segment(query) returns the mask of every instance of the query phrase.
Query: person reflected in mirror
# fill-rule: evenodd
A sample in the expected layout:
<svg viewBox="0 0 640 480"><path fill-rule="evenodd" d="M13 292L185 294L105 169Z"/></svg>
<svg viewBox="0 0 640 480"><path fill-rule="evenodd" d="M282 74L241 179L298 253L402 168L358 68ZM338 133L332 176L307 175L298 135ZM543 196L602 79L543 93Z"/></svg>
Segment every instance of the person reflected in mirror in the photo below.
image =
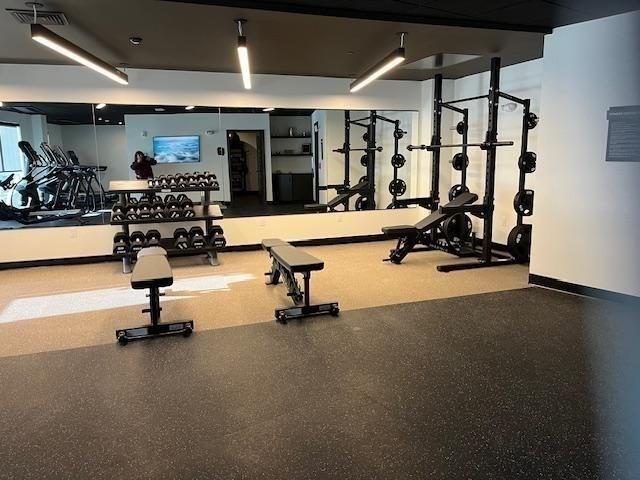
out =
<svg viewBox="0 0 640 480"><path fill-rule="evenodd" d="M150 179L154 178L152 166L157 164L156 159L148 156L141 151L137 151L134 157L134 161L131 165L130 168L135 171L136 179L141 180Z"/></svg>

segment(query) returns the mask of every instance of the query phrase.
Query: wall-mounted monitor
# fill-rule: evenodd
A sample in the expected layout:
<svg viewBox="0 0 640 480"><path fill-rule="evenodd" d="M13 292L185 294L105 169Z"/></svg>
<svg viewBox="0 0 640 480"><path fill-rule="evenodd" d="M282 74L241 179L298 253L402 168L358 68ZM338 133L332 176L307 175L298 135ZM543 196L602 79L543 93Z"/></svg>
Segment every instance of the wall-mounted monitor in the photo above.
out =
<svg viewBox="0 0 640 480"><path fill-rule="evenodd" d="M190 135L186 136L157 136L153 138L153 147L154 157L158 163L192 163L200 161L200 137L197 135Z"/></svg>

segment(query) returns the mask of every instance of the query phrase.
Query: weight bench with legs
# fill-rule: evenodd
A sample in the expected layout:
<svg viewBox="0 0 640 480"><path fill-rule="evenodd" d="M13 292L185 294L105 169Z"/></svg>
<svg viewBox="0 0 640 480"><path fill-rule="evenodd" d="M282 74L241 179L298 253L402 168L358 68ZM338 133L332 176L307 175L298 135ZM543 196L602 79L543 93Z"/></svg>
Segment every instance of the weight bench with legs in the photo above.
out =
<svg viewBox="0 0 640 480"><path fill-rule="evenodd" d="M318 271L324 268L323 261L279 239L265 239L262 243L263 249L268 252L272 261L271 270L264 275L268 275L267 285L277 285L281 278L287 287L289 295L296 306L285 308L279 308L275 310L276 320L284 323L288 320L323 314L330 314L337 317L339 310L338 302L315 304L310 304L310 279L312 271ZM295 275L301 273L304 283L303 291Z"/></svg>
<svg viewBox="0 0 640 480"><path fill-rule="evenodd" d="M159 289L173 284L173 277L172 270L167 258L167 253L162 247L149 247L141 250L137 255L137 261L131 276L131 285L133 289L149 289L150 305L148 309L143 309L142 313L150 313L151 323L148 325L137 327L116 330L116 337L119 343L126 344L128 341L166 335L181 334L188 336L192 333L194 326L193 321L183 321L171 323L160 323L160 296L165 295Z"/></svg>
<svg viewBox="0 0 640 480"><path fill-rule="evenodd" d="M399 264L410 252L419 250L414 250L415 246L423 240L425 236L435 228L441 225L451 214L436 211L414 225L401 225L386 227L382 228L382 232L389 238L397 238L398 242L396 248L390 251L390 255L388 260L394 263ZM454 208L468 205L478 200L478 195L471 193L462 193L443 207L448 208ZM432 248L426 247L421 250L432 250Z"/></svg>

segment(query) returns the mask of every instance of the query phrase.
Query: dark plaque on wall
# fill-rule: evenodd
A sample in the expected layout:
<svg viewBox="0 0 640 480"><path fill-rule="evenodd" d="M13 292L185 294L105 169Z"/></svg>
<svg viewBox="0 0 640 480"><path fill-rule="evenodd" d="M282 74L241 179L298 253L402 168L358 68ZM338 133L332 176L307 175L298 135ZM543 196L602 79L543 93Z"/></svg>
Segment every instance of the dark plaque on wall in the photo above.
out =
<svg viewBox="0 0 640 480"><path fill-rule="evenodd" d="M611 162L640 162L640 106L626 106L622 107L612 107L607 111L608 127L608 135L607 142L606 161Z"/></svg>

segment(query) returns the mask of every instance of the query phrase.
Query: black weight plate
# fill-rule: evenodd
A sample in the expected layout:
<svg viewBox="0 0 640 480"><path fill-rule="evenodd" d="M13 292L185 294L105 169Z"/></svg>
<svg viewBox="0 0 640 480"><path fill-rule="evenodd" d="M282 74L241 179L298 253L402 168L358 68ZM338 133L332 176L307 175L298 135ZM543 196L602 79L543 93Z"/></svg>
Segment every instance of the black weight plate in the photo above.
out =
<svg viewBox="0 0 640 480"><path fill-rule="evenodd" d="M361 176L358 182L358 183L362 183L367 181L367 176L365 175L366 176Z"/></svg>
<svg viewBox="0 0 640 480"><path fill-rule="evenodd" d="M519 261L528 261L530 254L532 225L523 224L513 228L508 235L508 246L513 256Z"/></svg>
<svg viewBox="0 0 640 480"><path fill-rule="evenodd" d="M405 157L402 154L398 153L394 154L391 160L391 163L394 168L402 168L406 161Z"/></svg>
<svg viewBox="0 0 640 480"><path fill-rule="evenodd" d="M451 161L452 166L455 170L460 171L469 166L469 160L468 156L460 152L455 154Z"/></svg>
<svg viewBox="0 0 640 480"><path fill-rule="evenodd" d="M404 135L405 132L403 130L399 129L395 129L393 134L395 139L402 139Z"/></svg>
<svg viewBox="0 0 640 480"><path fill-rule="evenodd" d="M518 163L520 170L526 173L531 173L535 172L536 168L537 156L534 152L528 151L520 156Z"/></svg>
<svg viewBox="0 0 640 480"><path fill-rule="evenodd" d="M449 195L448 193L449 201L451 201L455 199L455 198L463 193L469 193L469 191L468 187L460 185L461 184L455 184L449 191Z"/></svg>
<svg viewBox="0 0 640 480"><path fill-rule="evenodd" d="M445 237L450 244L456 244L458 245L468 240L472 232L472 222L470 217L465 214L460 213L446 219L442 225L442 231Z"/></svg>
<svg viewBox="0 0 640 480"><path fill-rule="evenodd" d="M397 180L392 180L389 185L389 191L391 195L396 196L401 196L405 194L406 192L407 186L405 181L401 179L395 179Z"/></svg>
<svg viewBox="0 0 640 480"><path fill-rule="evenodd" d="M528 189L517 193L514 198L514 203L513 201L514 208L517 214L524 216L531 216L533 213L534 191Z"/></svg>
<svg viewBox="0 0 640 480"><path fill-rule="evenodd" d="M363 154L360 160L361 165L366 167L368 165L369 155L367 154Z"/></svg>
<svg viewBox="0 0 640 480"><path fill-rule="evenodd" d="M536 114L530 111L526 118L526 122L528 130L529 129L534 129L537 125L539 121L539 120Z"/></svg>
<svg viewBox="0 0 640 480"><path fill-rule="evenodd" d="M456 126L456 129L457 133L461 135L464 134L466 127L464 122L460 120Z"/></svg>

